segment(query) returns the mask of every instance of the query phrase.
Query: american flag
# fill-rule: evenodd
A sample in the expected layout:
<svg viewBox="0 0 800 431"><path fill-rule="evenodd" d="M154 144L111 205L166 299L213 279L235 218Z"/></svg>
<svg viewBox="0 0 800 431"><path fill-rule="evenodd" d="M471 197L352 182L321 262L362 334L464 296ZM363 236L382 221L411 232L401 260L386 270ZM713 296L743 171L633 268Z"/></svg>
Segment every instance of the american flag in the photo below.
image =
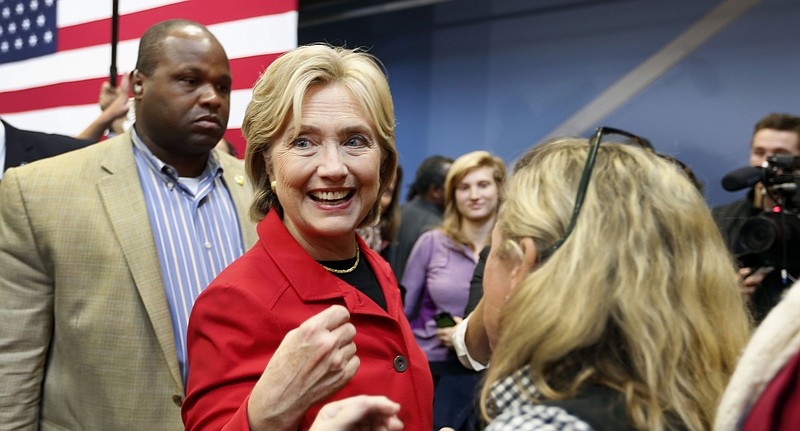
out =
<svg viewBox="0 0 800 431"><path fill-rule="evenodd" d="M109 79L112 0L0 0L0 116L18 128L70 135L77 135L99 115L98 96L102 83ZM230 118L226 138L243 154L244 140L241 133L241 124L253 85L262 71L278 56L297 46L297 0L120 0L119 41L117 53L117 66L120 73L131 71L135 66L139 36L153 24L167 19L182 18L203 23L220 41L229 56L233 78Z"/></svg>

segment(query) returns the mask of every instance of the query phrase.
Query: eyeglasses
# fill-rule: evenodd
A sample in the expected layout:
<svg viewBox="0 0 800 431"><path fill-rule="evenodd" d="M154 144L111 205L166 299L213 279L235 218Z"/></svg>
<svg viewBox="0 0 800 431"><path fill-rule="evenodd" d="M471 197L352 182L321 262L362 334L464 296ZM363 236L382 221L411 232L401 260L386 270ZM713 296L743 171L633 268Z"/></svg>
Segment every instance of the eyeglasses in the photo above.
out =
<svg viewBox="0 0 800 431"><path fill-rule="evenodd" d="M616 139L606 139L605 142L616 142L637 145L649 151L655 151L649 141L645 139L626 131L609 127L598 127L588 142L590 147L588 154L586 163L581 176L575 201L575 205L570 222L561 238L540 253L539 261L542 262L551 256L568 238L574 229L576 222L581 210L600 145L607 137L612 136Z"/></svg>

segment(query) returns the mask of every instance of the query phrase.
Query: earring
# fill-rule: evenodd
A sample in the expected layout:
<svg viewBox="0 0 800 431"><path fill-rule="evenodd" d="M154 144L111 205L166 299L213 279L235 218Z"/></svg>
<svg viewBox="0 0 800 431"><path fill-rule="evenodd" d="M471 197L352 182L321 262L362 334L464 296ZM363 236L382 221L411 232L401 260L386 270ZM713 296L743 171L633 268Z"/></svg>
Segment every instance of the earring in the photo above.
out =
<svg viewBox="0 0 800 431"><path fill-rule="evenodd" d="M274 179L272 182L271 180L271 190L274 195L276 193L276 189L277 183Z"/></svg>

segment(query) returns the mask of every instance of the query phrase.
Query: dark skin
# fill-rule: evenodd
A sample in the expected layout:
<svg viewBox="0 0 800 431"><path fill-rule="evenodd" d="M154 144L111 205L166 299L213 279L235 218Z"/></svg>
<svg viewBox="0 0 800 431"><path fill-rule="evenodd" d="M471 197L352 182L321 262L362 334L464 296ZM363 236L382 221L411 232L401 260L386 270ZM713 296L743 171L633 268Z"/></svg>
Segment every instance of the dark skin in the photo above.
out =
<svg viewBox="0 0 800 431"><path fill-rule="evenodd" d="M133 92L135 97L136 121L134 126L137 133L153 154L166 164L173 166L181 177L199 177L206 165L209 153L221 139L227 127L230 106L231 76L227 57L221 45L211 36L197 27L187 25L171 31L163 41L162 52L152 73L146 75L137 70L132 73Z"/></svg>
<svg viewBox="0 0 800 431"><path fill-rule="evenodd" d="M445 192L444 187L439 186L435 184L431 184L425 192L421 196L422 199L429 202L434 204L440 211L444 211ZM443 165L442 168L445 176L450 167L450 163Z"/></svg>
<svg viewBox="0 0 800 431"><path fill-rule="evenodd" d="M421 196L423 200L425 200L434 204L442 211L444 210L444 188L435 185L431 185L427 191Z"/></svg>

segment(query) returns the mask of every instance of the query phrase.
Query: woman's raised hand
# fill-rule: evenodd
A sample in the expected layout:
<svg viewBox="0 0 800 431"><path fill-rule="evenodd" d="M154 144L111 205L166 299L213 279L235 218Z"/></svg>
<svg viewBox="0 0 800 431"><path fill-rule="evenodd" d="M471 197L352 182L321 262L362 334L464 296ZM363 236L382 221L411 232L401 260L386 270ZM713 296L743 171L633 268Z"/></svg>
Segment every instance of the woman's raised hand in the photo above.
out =
<svg viewBox="0 0 800 431"><path fill-rule="evenodd" d="M353 341L356 333L355 327L349 322L350 314L344 306L335 305L310 318L288 333L269 362L264 372L254 388L248 403L248 417L252 430L294 430L302 417L311 406L327 398L340 389L354 376L360 364Z"/></svg>

